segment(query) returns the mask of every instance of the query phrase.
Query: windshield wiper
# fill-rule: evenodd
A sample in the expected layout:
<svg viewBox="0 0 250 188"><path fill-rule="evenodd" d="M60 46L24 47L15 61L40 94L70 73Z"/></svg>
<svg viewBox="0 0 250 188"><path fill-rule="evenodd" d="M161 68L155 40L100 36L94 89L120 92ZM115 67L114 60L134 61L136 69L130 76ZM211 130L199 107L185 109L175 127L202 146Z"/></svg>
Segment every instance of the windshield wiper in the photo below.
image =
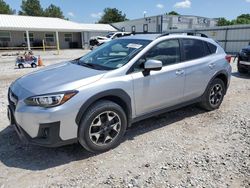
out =
<svg viewBox="0 0 250 188"><path fill-rule="evenodd" d="M88 63L84 63L79 61L78 64L83 66L91 68L95 68L95 65L93 64Z"/></svg>
<svg viewBox="0 0 250 188"><path fill-rule="evenodd" d="M81 62L83 61L78 61L77 64L83 66L94 69L99 70L113 70L113 68L111 68L97 64L89 63Z"/></svg>

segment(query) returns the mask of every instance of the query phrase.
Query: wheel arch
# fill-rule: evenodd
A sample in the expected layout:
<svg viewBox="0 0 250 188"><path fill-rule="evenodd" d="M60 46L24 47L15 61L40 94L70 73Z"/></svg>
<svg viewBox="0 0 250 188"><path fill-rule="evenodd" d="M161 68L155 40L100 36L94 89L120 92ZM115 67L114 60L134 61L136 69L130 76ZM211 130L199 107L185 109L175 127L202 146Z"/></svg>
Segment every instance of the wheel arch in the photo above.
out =
<svg viewBox="0 0 250 188"><path fill-rule="evenodd" d="M80 125L82 117L87 111L90 107L92 105L98 101L103 100L108 100L113 102L121 106L124 110L126 114L128 121L128 126L130 126L132 115L131 99L130 97L124 90L120 89L110 89L112 90L107 90L94 95L85 102L82 105L77 115L75 120L77 125Z"/></svg>
<svg viewBox="0 0 250 188"><path fill-rule="evenodd" d="M228 77L226 73L222 72L218 74L217 73L214 79L217 78L221 79L225 85L226 89L228 86Z"/></svg>
<svg viewBox="0 0 250 188"><path fill-rule="evenodd" d="M229 81L229 77L228 73L224 70L217 72L212 78L209 82L206 88L207 91L207 89L210 85L214 79L218 78L222 80L225 85L226 90L225 93L226 94L228 87Z"/></svg>

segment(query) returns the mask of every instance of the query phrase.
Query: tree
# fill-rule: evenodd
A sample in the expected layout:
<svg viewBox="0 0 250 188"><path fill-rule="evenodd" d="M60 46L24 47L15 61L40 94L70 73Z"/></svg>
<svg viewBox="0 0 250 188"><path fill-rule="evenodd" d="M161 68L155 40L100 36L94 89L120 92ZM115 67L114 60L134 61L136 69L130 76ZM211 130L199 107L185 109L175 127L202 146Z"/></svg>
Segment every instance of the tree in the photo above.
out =
<svg viewBox="0 0 250 188"><path fill-rule="evenodd" d="M63 14L63 12L62 12L60 7L56 6L53 4L52 3L49 7L44 10L44 16L47 17L53 17L60 18L64 19L65 18Z"/></svg>
<svg viewBox="0 0 250 188"><path fill-rule="evenodd" d="M223 18L219 18L217 24L217 26L225 26L233 24L230 22L232 21L227 20L226 18L222 17Z"/></svg>
<svg viewBox="0 0 250 188"><path fill-rule="evenodd" d="M110 24L111 23L120 22L128 20L126 17L126 14L123 14L122 11L117 10L119 9L113 8L106 8L104 9L104 13L103 15L99 21L98 23Z"/></svg>
<svg viewBox="0 0 250 188"><path fill-rule="evenodd" d="M2 0L0 0L0 14L14 14L15 11L10 8L10 7L7 3Z"/></svg>
<svg viewBox="0 0 250 188"><path fill-rule="evenodd" d="M22 0L21 9L21 11L19 11L19 15L38 16L43 16L43 8L42 8L39 0Z"/></svg>
<svg viewBox="0 0 250 188"><path fill-rule="evenodd" d="M180 15L180 14L174 11L172 11L168 13L165 14L168 15Z"/></svg>
<svg viewBox="0 0 250 188"><path fill-rule="evenodd" d="M238 15L237 19L232 21L232 22L234 25L237 24L250 24L250 14L243 14L239 16Z"/></svg>

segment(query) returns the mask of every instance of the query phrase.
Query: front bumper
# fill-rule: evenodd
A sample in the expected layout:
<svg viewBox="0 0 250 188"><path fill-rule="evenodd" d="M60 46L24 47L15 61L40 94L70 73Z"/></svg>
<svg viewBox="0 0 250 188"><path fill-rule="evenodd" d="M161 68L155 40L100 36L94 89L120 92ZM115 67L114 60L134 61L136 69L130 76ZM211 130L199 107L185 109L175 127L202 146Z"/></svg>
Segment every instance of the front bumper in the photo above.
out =
<svg viewBox="0 0 250 188"><path fill-rule="evenodd" d="M32 138L16 121L14 115L14 110L12 106L10 104L8 107L8 117L12 126L15 128L16 132L21 140L26 143L30 143L36 145L47 147L58 147L60 146L72 144L77 142L77 139L73 139L67 140L66 141L61 139L59 135L60 131L60 122L55 122L43 124L40 124L39 127L38 135L36 137Z"/></svg>
<svg viewBox="0 0 250 188"><path fill-rule="evenodd" d="M238 63L238 67L245 68L243 69L250 70L250 61L245 61L239 60Z"/></svg>

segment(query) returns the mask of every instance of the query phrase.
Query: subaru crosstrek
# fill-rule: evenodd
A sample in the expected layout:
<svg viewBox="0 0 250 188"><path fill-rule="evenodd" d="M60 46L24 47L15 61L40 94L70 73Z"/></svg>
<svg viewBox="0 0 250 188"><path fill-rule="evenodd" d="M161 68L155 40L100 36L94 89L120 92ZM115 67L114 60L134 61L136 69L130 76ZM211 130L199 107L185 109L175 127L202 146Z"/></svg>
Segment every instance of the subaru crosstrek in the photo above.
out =
<svg viewBox="0 0 250 188"><path fill-rule="evenodd" d="M50 147L55 147L78 142L85 148L92 152L103 152L115 147L121 142L127 128L134 122L194 103L198 103L207 110L217 109L221 104L230 82L231 68L224 50L213 40L205 37L183 34L150 34L146 35L136 35L110 41L80 58L67 62L53 65L21 77L10 85L8 95L9 105L8 116L20 138L34 144Z"/></svg>

